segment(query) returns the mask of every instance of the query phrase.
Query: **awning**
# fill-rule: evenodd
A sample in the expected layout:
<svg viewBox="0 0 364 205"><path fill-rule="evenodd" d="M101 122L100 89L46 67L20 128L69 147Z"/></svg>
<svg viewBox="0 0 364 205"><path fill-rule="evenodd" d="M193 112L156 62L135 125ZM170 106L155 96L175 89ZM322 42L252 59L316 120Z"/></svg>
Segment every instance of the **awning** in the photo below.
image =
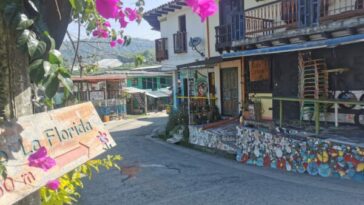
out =
<svg viewBox="0 0 364 205"><path fill-rule="evenodd" d="M356 34L358 35L354 35L348 36L335 38L322 40L312 41L301 43L300 43L278 46L263 48L235 52L223 54L223 58L226 59L239 57L246 56L251 56L262 55L282 53L289 52L297 51L308 50L323 48L333 48L342 45L352 44L355 43L364 42L364 34Z"/></svg>
<svg viewBox="0 0 364 205"><path fill-rule="evenodd" d="M171 96L171 92L167 93L169 92L159 91L148 91L147 90L146 95L151 97L154 98L163 98Z"/></svg>
<svg viewBox="0 0 364 205"><path fill-rule="evenodd" d="M162 98L171 96L172 92L171 91L167 89L163 89L157 90L156 91L140 89L132 87L126 87L122 89L124 90L123 91L130 94L141 93L145 94L153 98Z"/></svg>
<svg viewBox="0 0 364 205"><path fill-rule="evenodd" d="M177 67L178 70L189 69L209 68L213 68L215 64L222 62L223 58L221 56L217 56L215 57L207 58L207 59L200 61L198 61L191 63L179 65Z"/></svg>

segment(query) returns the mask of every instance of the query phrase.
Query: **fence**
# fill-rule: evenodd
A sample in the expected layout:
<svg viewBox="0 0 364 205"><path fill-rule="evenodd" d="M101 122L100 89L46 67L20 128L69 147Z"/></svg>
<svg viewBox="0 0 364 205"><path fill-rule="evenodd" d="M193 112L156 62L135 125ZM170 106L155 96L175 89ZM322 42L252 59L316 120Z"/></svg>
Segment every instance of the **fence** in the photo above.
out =
<svg viewBox="0 0 364 205"><path fill-rule="evenodd" d="M316 134L320 134L320 105L328 105L332 104L334 105L335 115L335 126L338 127L339 125L338 119L339 109L339 104L353 105L357 105L364 106L364 102L356 101L333 100L325 99L326 100L316 99L299 98L277 97L254 97L251 99L255 101L264 100L268 100L279 101L279 126L282 127L283 123L283 102L288 102L309 103L313 103L314 105L314 112L315 130Z"/></svg>

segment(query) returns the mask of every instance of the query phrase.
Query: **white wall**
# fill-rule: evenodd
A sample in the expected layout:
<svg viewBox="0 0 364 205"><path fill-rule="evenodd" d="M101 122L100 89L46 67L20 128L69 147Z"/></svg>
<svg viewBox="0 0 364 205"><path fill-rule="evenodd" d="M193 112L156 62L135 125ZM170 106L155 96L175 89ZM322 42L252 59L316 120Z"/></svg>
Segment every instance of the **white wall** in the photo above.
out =
<svg viewBox="0 0 364 205"><path fill-rule="evenodd" d="M216 51L215 47L216 41L216 36L215 27L218 26L219 26L219 13L218 11L215 15L208 18L208 22L209 28L208 26L209 32L209 45L206 44L206 57L213 57L221 55ZM210 50L210 56L207 56L208 50L209 48ZM205 39L207 39L207 33L206 31ZM216 0L216 1L219 6L219 0ZM207 25L206 28L207 30Z"/></svg>
<svg viewBox="0 0 364 205"><path fill-rule="evenodd" d="M206 24L201 22L200 17L194 13L192 11L189 7L184 7L180 10L176 10L175 12L171 12L159 18L160 19L161 35L162 38L168 38L168 60L162 61L162 70L176 70L176 66L193 62L197 60L203 60L204 58L200 56L197 52L192 50L192 48L187 45L188 49L187 53L177 54L174 53L173 39L173 35L179 30L178 26L178 17L182 15L186 16L187 41L188 45L190 37L200 37L202 40L201 48L199 50L205 53L205 46L206 42L205 37Z"/></svg>

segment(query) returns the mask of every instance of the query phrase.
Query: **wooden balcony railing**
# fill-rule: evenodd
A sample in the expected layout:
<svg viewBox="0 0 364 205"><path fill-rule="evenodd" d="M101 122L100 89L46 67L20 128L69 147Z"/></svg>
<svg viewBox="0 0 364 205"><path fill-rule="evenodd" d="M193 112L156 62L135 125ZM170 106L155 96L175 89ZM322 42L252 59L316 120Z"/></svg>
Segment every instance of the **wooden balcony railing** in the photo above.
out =
<svg viewBox="0 0 364 205"><path fill-rule="evenodd" d="M253 8L246 10L245 11L246 37L251 38L261 36L270 35L276 32L279 32L280 28L283 31L289 28L294 28L297 26L298 10L298 0L279 0L263 5Z"/></svg>
<svg viewBox="0 0 364 205"><path fill-rule="evenodd" d="M357 16L361 16L364 15L364 0L321 0L320 18L321 22L325 22L327 20L336 20L349 18Z"/></svg>
<svg viewBox="0 0 364 205"><path fill-rule="evenodd" d="M292 29L308 27L313 27L321 24L325 24L337 20L341 20L359 16L364 16L364 0L278 0L245 10L244 14L230 14L232 21L232 23L228 25L221 25L216 28L216 49L218 50L225 49L232 41L241 40L247 38L255 38L261 36L268 36L277 33L281 33Z"/></svg>
<svg viewBox="0 0 364 205"><path fill-rule="evenodd" d="M173 34L174 46L174 52L177 53L187 53L187 33L185 32L178 31L177 33Z"/></svg>
<svg viewBox="0 0 364 205"><path fill-rule="evenodd" d="M167 60L168 58L168 39L166 38L163 38L155 40L156 57L156 61L161 62L159 61Z"/></svg>

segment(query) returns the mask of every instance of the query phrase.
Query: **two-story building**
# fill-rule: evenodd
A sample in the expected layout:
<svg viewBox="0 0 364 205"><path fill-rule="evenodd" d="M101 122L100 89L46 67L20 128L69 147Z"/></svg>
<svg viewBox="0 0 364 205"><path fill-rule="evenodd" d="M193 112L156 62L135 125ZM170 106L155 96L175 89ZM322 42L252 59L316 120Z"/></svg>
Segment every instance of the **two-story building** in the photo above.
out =
<svg viewBox="0 0 364 205"><path fill-rule="evenodd" d="M249 111L247 126L229 123L229 129L233 126L236 132L223 132L224 128L204 130L190 125L190 143L235 153L238 161L249 164L275 168L325 177L336 176L364 181L364 147L362 137L363 133L364 115L363 107L364 95L364 0L358 0L216 0L219 4L219 13L208 18L205 23L200 23L196 16L186 8L183 0L176 0L146 13L145 18L156 30L160 30L163 38L156 41L156 48L164 51L159 56L165 66L175 70L175 92L177 92L177 79L181 80L182 88L187 84L187 88L197 81L190 82L192 77L198 78L199 74L195 71L207 70L205 76L213 75L214 83L208 78L207 82L216 86L209 89L217 100L216 104L222 115L236 116L241 109ZM197 18L193 21L187 21L187 31L201 31L204 57L194 53L196 59L187 60L175 51L176 38L171 34L180 29L179 14L185 15L184 11L190 13L188 18ZM183 78L177 78L183 72L187 72L186 83ZM173 25L168 25L168 20L174 20ZM188 92L188 100L192 95Z"/></svg>
<svg viewBox="0 0 364 205"><path fill-rule="evenodd" d="M277 1L233 0L220 1L219 24L216 28L216 48L222 55L225 60L238 58L242 60L243 81L241 90L246 99L253 96L260 99L260 105L263 119L281 119L280 114L285 120L310 119L314 117L315 108L313 102L283 102L282 114L280 110L280 104L278 100L273 101L268 97L281 97L319 99L339 99L356 101L363 100L364 86L362 82L364 76L363 63L364 35L364 9L362 0L281 0ZM361 119L360 106L339 104L339 115L334 116L333 106L328 103L328 114L321 116L322 120L350 122L354 123L354 118Z"/></svg>
<svg viewBox="0 0 364 205"><path fill-rule="evenodd" d="M187 6L184 0L175 0L162 5L145 13L144 18L154 29L161 32L161 38L155 41L156 53L157 61L161 62L162 70L166 71L170 71L174 72L173 81L174 108L183 107L188 109L189 113L193 113L190 120L192 124L200 124L207 121L212 121L207 119L207 113L215 109L218 92L215 83L215 65L222 60L220 54L211 49L209 45L214 44L214 38L208 31L208 22L201 22L200 18Z"/></svg>

